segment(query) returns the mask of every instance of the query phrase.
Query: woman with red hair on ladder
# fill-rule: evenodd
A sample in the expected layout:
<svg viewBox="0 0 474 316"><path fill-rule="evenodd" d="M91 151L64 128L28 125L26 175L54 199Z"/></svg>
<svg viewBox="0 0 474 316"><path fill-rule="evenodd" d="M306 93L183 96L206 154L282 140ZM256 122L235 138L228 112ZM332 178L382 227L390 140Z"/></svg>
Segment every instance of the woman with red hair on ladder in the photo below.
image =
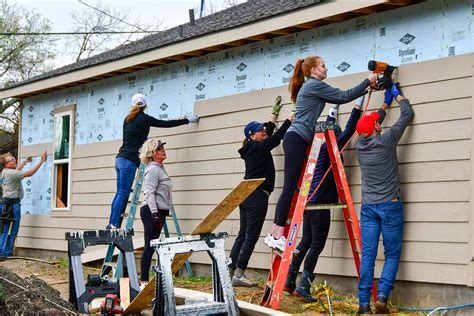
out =
<svg viewBox="0 0 474 316"><path fill-rule="evenodd" d="M282 140L285 158L284 167L284 180L283 189L276 207L274 223L271 232L267 236L264 241L269 247L283 251L286 244L286 238L284 234L285 225L287 221L293 195L297 188L298 182L305 159L307 149L311 144L315 133L314 126L327 102L334 104L343 104L351 101L363 95L372 82L376 82L377 74L372 73L359 84L349 90L343 91L338 88L333 87L323 82L326 78L328 70L323 59L318 56L309 56L302 59L298 59L289 86L292 101L296 104L296 118Z"/></svg>

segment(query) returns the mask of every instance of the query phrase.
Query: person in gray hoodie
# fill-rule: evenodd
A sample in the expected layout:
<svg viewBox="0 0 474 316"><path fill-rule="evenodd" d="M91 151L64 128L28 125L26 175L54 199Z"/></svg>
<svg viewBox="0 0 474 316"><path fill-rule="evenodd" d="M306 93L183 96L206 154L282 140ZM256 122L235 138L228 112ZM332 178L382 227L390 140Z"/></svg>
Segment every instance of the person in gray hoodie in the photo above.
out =
<svg viewBox="0 0 474 316"><path fill-rule="evenodd" d="M355 127L360 138L356 146L358 160L360 165L362 182L361 186L362 200L360 220L361 226L362 253L360 269L359 294L359 307L358 314L372 313L370 305L370 301L375 263L380 235L382 233L385 260L378 286L378 293L375 308L377 313L388 314L387 300L393 287L398 269L401 253L403 222L403 207L400 195L400 183L396 148L403 134L414 114L408 99L404 98L397 83L386 94L390 92L400 105L401 113L398 119L389 130L382 134L381 124L385 115L383 110L363 116Z"/></svg>
<svg viewBox="0 0 474 316"><path fill-rule="evenodd" d="M318 56L308 56L303 59L298 59L289 85L291 99L296 105L296 118L282 140L285 158L284 163L284 178L283 189L276 206L274 224L269 235L265 239L265 243L270 247L283 251L287 240L284 235L284 228L287 221L292 198L297 186L306 155L307 148L311 144L314 137L314 127L327 102L334 104L342 104L352 101L364 94L369 85L377 79L377 75L372 73L360 83L351 89L344 91L322 82L326 79L328 70L323 59Z"/></svg>
<svg viewBox="0 0 474 316"><path fill-rule="evenodd" d="M145 238L144 249L141 259L141 275L140 280L142 285L146 284L149 280L149 271L154 250L150 245L151 240L159 238L165 219L169 212L172 206L172 182L163 165L164 160L167 158L164 146L166 144L155 138L149 138L142 146L140 152L140 159L142 163L146 165L144 175L144 181L143 185L144 199L141 205L140 215L144 228L144 240Z"/></svg>

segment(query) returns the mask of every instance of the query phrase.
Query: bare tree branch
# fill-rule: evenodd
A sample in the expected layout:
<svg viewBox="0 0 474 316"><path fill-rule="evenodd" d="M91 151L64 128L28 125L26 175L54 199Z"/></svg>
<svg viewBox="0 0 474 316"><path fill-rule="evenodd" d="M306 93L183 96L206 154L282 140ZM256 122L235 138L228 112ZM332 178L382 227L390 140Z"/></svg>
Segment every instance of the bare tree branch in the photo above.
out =
<svg viewBox="0 0 474 316"><path fill-rule="evenodd" d="M38 35L16 35L10 36L0 35L0 87L4 88L42 73L51 69L51 61L55 55L53 49L57 39L53 37L49 37ZM4 0L0 0L0 33L7 34L21 34L42 33L50 31L49 21L33 11L26 10L17 4L11 4ZM2 142L0 148L0 152L10 151L14 152L17 146L18 132L19 110L20 103L14 99L8 99L4 100L0 100L0 137L2 137Z"/></svg>
<svg viewBox="0 0 474 316"><path fill-rule="evenodd" d="M146 35L146 33L112 34L96 34L96 32L126 31L130 29L131 25L140 30L155 31L159 31L163 23L163 20L156 20L151 24L144 24L137 21L129 22L129 11L122 11L110 9L99 1L94 4L87 3L87 8L81 11L74 10L70 12L73 25L71 32L76 33L80 32L86 34L72 36L68 41L69 51L76 56L76 61L101 53L124 44L133 40L137 40Z"/></svg>

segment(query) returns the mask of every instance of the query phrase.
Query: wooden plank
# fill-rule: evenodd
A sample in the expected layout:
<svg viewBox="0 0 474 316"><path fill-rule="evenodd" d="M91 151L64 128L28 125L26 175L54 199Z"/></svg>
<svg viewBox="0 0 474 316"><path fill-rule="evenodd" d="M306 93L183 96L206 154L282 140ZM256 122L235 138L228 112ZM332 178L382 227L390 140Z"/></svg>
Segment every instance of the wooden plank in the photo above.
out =
<svg viewBox="0 0 474 316"><path fill-rule="evenodd" d="M130 304L130 285L129 278L120 278L119 284L120 288L120 306L124 309L126 309Z"/></svg>
<svg viewBox="0 0 474 316"><path fill-rule="evenodd" d="M263 179L256 179L254 180L244 180L218 204L200 224L192 231L191 235L195 235L207 233L212 233L223 220L240 204L265 180ZM139 313L149 305L155 294L155 282L153 277L145 287L124 311L124 314L128 314ZM177 272L188 258L191 256L191 252L186 254L177 254L173 260L172 270L173 274Z"/></svg>

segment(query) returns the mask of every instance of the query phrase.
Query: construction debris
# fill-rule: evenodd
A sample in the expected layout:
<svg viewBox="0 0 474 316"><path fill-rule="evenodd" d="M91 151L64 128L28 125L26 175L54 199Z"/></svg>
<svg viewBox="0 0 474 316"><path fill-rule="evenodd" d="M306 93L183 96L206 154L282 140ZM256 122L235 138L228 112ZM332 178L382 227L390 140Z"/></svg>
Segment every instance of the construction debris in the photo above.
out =
<svg viewBox="0 0 474 316"><path fill-rule="evenodd" d="M0 267L0 309L2 316L30 314L39 315L77 315L72 304L60 298L60 292L51 287L44 281L33 275L24 279L4 267Z"/></svg>

